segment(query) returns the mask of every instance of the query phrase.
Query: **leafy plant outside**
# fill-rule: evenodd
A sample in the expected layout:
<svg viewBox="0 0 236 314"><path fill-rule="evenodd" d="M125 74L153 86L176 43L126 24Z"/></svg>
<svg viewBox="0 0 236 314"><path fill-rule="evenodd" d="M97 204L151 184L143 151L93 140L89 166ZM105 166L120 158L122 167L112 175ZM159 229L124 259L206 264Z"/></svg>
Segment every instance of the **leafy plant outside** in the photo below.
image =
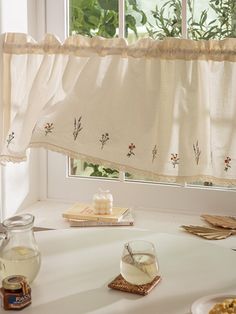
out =
<svg viewBox="0 0 236 314"><path fill-rule="evenodd" d="M118 7L118 0L70 0L70 32L71 34L75 33L88 36L90 37L95 36L101 36L107 38L109 38L117 36L118 30L118 22L119 18ZM125 0L125 8L127 13L125 16L125 32L127 37L128 31L133 31L137 38L138 36L137 27L137 23L136 14L140 15L141 19L141 24L145 25L147 21L146 15L138 6L136 0Z"/></svg>

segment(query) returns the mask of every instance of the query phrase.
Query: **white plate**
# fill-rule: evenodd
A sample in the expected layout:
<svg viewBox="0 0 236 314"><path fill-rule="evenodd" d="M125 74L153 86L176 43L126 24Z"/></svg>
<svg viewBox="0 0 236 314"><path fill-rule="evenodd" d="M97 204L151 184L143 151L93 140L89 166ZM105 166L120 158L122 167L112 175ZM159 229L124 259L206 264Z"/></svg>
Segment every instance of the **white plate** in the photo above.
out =
<svg viewBox="0 0 236 314"><path fill-rule="evenodd" d="M215 295L211 295L204 297L201 298L195 301L192 305L191 310L192 314L208 314L209 312L216 303L219 303L225 300L225 299L236 298L236 294L219 294Z"/></svg>

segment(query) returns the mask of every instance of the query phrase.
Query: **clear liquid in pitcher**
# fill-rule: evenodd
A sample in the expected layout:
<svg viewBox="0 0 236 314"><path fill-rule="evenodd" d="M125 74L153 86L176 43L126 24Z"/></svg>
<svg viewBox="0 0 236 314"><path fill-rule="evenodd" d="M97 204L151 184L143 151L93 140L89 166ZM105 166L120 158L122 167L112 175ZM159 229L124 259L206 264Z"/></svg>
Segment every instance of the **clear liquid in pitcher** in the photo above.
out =
<svg viewBox="0 0 236 314"><path fill-rule="evenodd" d="M17 246L5 251L3 251L0 257L0 276L2 279L8 276L13 275L23 275L28 279L29 283L33 281L39 271L41 262L40 254L38 251L34 251L33 249L21 246Z"/></svg>

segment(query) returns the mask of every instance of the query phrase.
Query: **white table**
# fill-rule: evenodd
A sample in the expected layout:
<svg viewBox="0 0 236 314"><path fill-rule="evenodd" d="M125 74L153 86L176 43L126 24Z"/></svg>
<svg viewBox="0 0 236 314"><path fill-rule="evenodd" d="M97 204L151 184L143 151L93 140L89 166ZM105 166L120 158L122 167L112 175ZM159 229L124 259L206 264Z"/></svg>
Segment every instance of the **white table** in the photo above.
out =
<svg viewBox="0 0 236 314"><path fill-rule="evenodd" d="M92 228L86 229L47 231L36 233L36 238L42 253L42 266L37 278L32 284L32 305L23 310L23 314L62 314L102 313L117 314L142 314L189 314L192 302L200 297L211 294L232 292L236 293L236 253L227 248L208 243L201 239L140 230L129 228ZM150 294L145 297L109 289L107 285L119 272L119 262L124 242L131 239L145 239L153 242L156 247L160 266L161 282Z"/></svg>

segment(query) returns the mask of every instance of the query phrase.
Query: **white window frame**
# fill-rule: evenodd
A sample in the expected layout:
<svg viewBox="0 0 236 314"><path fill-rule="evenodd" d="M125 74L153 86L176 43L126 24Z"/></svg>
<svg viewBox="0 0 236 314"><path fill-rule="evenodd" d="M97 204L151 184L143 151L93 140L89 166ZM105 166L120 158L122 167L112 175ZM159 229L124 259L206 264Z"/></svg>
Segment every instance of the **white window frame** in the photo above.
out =
<svg viewBox="0 0 236 314"><path fill-rule="evenodd" d="M28 159L26 162L17 164L9 163L5 166L0 165L0 222L6 218L16 213L17 210L20 210L36 202L39 198L39 191L40 173L39 156L39 152L33 151L35 152L28 152ZM39 41L44 36L45 32L45 0L9 0L7 1L0 1L0 33L13 32L18 32L27 33ZM3 114L1 106L0 109L0 120L2 125ZM0 130L0 147L2 143L2 130Z"/></svg>
<svg viewBox="0 0 236 314"><path fill-rule="evenodd" d="M165 210L169 210L184 213L202 213L211 211L219 214L225 211L235 213L236 195L234 190L211 187L194 187L163 184L133 182L131 181L124 181L123 176L118 180L110 180L98 178L73 177L68 175L68 158L62 155L48 151L41 154L41 184L40 195L41 199L50 199L68 201L80 201L87 202L91 201L93 194L97 192L98 188L109 189L114 196L115 203L124 206L130 206L134 208L144 208ZM45 0L45 20L46 24L45 28L46 32L56 34L62 42L67 37L68 15L68 2L65 0ZM187 38L186 18L183 18L182 22L183 38ZM119 20L123 27L119 34L122 38L124 34L124 18L120 15ZM182 13L186 16L186 0L182 0ZM124 0L119 0L119 9L124 10Z"/></svg>

